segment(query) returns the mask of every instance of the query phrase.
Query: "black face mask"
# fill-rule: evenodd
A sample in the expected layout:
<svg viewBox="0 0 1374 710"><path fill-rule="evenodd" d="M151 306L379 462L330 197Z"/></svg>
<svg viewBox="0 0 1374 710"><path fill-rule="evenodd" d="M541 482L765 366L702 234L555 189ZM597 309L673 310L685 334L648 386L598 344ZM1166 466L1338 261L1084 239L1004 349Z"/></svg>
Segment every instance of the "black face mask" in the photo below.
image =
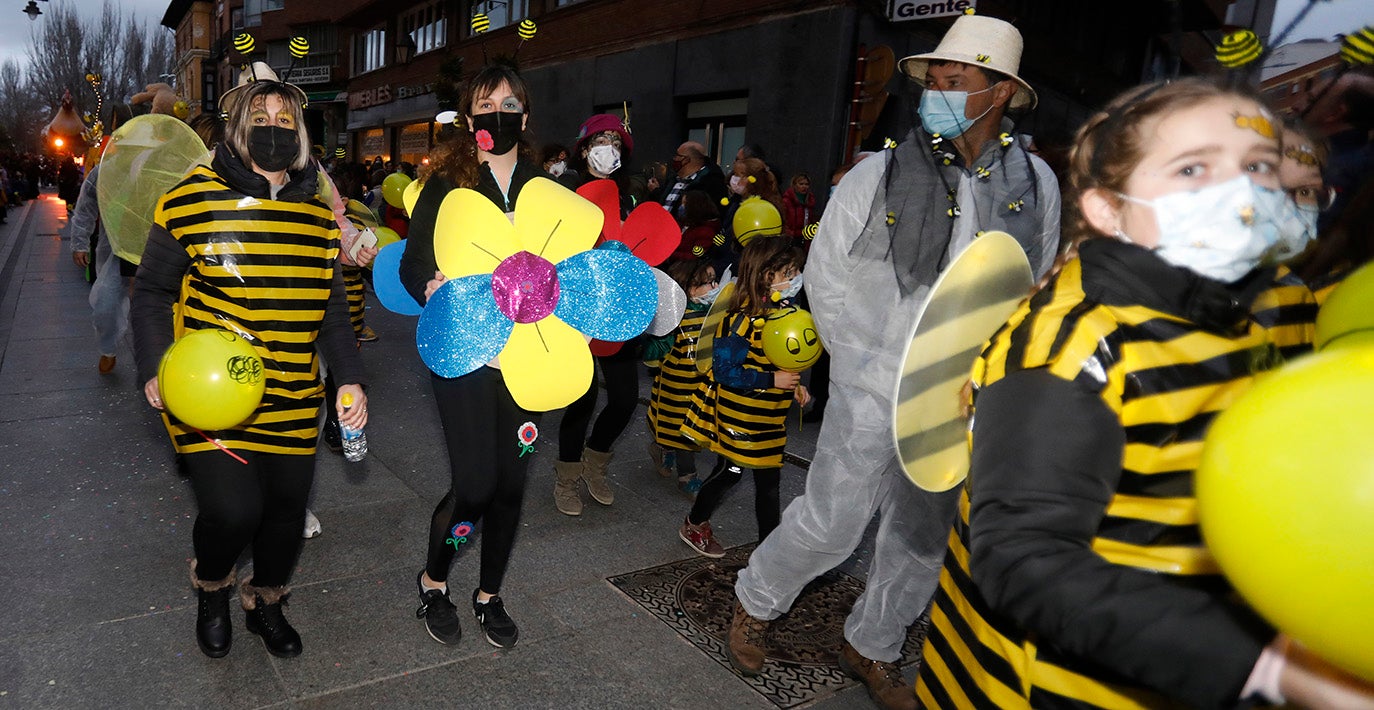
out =
<svg viewBox="0 0 1374 710"><path fill-rule="evenodd" d="M268 172L278 172L287 169L298 157L300 148L299 135L295 130L276 126L255 126L250 129L248 152L254 165Z"/></svg>
<svg viewBox="0 0 1374 710"><path fill-rule="evenodd" d="M477 135L477 141L480 149L493 155L504 155L516 146L523 133L521 126L524 114L520 112L493 112L472 116L472 124L474 135L484 130L490 137L490 145L483 140L483 136Z"/></svg>

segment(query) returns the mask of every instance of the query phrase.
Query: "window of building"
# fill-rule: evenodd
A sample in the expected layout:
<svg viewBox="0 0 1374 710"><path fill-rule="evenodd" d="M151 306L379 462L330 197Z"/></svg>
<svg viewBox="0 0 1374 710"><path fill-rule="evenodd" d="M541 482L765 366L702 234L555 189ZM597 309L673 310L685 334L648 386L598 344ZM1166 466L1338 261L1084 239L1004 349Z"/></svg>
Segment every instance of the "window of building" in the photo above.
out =
<svg viewBox="0 0 1374 710"><path fill-rule="evenodd" d="M369 159L379 156L386 160L390 160L390 152L387 147L383 128L375 128L362 131L359 135L359 148L362 159Z"/></svg>
<svg viewBox="0 0 1374 710"><path fill-rule="evenodd" d="M698 142L707 148L708 157L728 172L736 154L745 141L745 130L747 122L748 100L747 96L743 97L697 101L687 104L688 140Z"/></svg>
<svg viewBox="0 0 1374 710"><path fill-rule="evenodd" d="M285 0L244 0L243 9L245 26L250 27L262 26L261 16L263 12L279 10L283 10Z"/></svg>
<svg viewBox="0 0 1374 710"><path fill-rule="evenodd" d="M355 36L353 56L353 75L361 74L375 70L385 66L387 46L387 33L384 26L379 26Z"/></svg>
<svg viewBox="0 0 1374 710"><path fill-rule="evenodd" d="M444 9L445 3L440 0L432 0L403 14L399 20L399 29L402 34L408 36L415 46L414 52L416 55L444 47L447 41L448 24Z"/></svg>
<svg viewBox="0 0 1374 710"><path fill-rule="evenodd" d="M430 148L431 122L423 122L400 127L398 143L398 152L401 162L407 162L419 166L427 156Z"/></svg>
<svg viewBox="0 0 1374 710"><path fill-rule="evenodd" d="M528 0L488 0L484 2L473 2L473 13L484 12L490 21L489 31L518 22L528 16Z"/></svg>

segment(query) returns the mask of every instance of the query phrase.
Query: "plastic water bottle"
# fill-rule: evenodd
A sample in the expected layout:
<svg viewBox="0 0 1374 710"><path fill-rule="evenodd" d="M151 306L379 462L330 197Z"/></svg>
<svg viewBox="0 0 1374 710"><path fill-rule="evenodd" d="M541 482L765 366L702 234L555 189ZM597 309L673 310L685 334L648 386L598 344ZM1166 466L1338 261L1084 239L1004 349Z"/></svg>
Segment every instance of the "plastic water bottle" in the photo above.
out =
<svg viewBox="0 0 1374 710"><path fill-rule="evenodd" d="M358 462L363 460L367 453L367 444L365 432L361 429L354 429L345 425L340 421L340 432L344 458L350 462ZM345 393L341 396L345 411L349 411L354 403L351 393Z"/></svg>

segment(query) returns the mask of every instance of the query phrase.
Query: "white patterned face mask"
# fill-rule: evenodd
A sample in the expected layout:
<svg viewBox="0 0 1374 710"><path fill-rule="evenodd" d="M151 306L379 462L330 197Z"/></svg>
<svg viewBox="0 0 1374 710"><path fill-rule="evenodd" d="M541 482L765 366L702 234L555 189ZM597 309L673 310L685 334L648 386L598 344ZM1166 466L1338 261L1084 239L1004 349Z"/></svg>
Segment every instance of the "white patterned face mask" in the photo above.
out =
<svg viewBox="0 0 1374 710"><path fill-rule="evenodd" d="M1167 262L1224 283L1235 282L1274 255L1279 249L1281 225L1288 198L1281 190L1257 186L1244 174L1233 179L1197 190L1174 192L1148 201L1122 194L1121 198L1152 208L1159 231L1159 241L1153 250Z"/></svg>
<svg viewBox="0 0 1374 710"><path fill-rule="evenodd" d="M598 174L609 176L621 167L621 158L620 151L613 145L598 145L590 148L588 152L587 161L590 168Z"/></svg>

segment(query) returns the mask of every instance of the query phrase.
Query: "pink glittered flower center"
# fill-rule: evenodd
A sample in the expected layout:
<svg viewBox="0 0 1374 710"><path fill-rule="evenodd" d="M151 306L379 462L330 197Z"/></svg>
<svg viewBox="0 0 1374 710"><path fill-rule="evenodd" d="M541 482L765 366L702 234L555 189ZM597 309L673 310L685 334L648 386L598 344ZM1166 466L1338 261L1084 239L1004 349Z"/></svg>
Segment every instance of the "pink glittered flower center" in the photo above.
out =
<svg viewBox="0 0 1374 710"><path fill-rule="evenodd" d="M492 271L492 290L499 310L510 319L518 323L532 323L543 319L554 311L560 297L560 289L555 265L549 261L529 252L521 251L507 258Z"/></svg>
<svg viewBox="0 0 1374 710"><path fill-rule="evenodd" d="M490 133L486 129L481 129L475 132L475 139L480 150L488 151L494 147L494 142Z"/></svg>

